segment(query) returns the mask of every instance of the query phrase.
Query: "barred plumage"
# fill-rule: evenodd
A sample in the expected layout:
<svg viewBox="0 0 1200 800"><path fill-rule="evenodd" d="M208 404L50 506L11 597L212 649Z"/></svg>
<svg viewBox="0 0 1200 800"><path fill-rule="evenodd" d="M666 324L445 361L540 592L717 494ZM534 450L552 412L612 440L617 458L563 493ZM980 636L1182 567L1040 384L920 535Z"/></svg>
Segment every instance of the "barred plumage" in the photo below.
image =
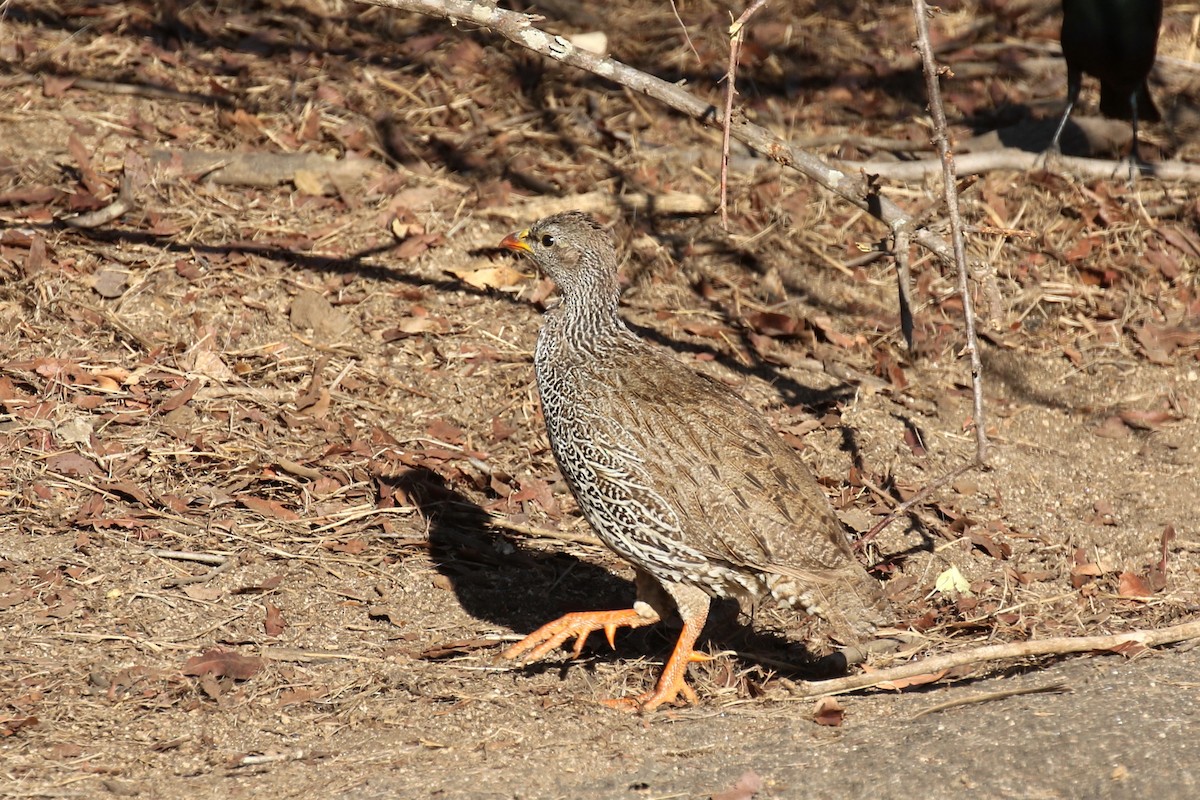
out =
<svg viewBox="0 0 1200 800"><path fill-rule="evenodd" d="M570 212L545 218L501 243L529 255L558 286L562 300L547 313L535 351L535 366L545 421L555 458L584 515L602 541L637 568L639 601L632 610L573 614L545 626L505 652L505 656L538 658L572 637L578 654L589 632L631 626L654 623L670 610L663 593L673 601L684 621L684 631L656 689L633 701L612 701L613 705L650 710L682 693L695 699L682 677L707 614L711 596L774 600L827 619L840 637L865 638L883 619L882 587L857 563L830 505L806 465L753 408L726 387L637 338L618 316L617 260L610 234L584 213Z"/></svg>

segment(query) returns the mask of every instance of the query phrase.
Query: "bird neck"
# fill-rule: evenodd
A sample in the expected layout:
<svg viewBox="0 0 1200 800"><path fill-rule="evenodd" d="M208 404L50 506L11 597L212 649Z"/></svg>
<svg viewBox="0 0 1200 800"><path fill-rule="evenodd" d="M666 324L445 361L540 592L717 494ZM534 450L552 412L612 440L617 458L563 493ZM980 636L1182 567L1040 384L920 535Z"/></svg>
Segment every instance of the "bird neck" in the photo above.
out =
<svg viewBox="0 0 1200 800"><path fill-rule="evenodd" d="M619 298L619 289L614 279L609 286L596 285L584 287L576 285L562 291L559 306L552 311L553 328L558 337L571 343L578 348L589 350L596 344L628 332L628 328L618 314Z"/></svg>

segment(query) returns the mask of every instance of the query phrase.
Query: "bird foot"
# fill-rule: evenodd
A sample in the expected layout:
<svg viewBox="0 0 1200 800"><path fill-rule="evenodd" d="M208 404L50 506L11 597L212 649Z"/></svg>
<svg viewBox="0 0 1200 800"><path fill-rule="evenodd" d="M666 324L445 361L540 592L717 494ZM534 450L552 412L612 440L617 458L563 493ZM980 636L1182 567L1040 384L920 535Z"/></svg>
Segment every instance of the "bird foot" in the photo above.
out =
<svg viewBox="0 0 1200 800"><path fill-rule="evenodd" d="M570 613L541 627L504 651L501 655L507 659L517 659L523 656L529 661L539 660L568 640L574 638L572 657L579 657L588 637L594 631L603 630L610 645L615 647L614 638L616 630L621 627L639 627L655 623L659 620L657 615L648 616L636 609L625 609L612 611L578 612Z"/></svg>
<svg viewBox="0 0 1200 800"><path fill-rule="evenodd" d="M608 699L599 701L607 707L631 713L645 713L653 711L663 704L674 703L681 693L688 705L698 705L699 699L695 692L686 682L681 674L674 680L669 680L665 673L654 690L633 698L622 698Z"/></svg>

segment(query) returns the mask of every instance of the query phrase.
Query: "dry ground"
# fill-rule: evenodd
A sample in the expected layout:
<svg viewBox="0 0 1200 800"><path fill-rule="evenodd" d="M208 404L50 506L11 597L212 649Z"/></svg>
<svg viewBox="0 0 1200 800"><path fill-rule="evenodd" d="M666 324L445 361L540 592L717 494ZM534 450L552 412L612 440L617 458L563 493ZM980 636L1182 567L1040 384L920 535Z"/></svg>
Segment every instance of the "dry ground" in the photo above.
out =
<svg viewBox="0 0 1200 800"><path fill-rule="evenodd" d="M647 688L671 643L671 630L643 631L531 669L499 662L499 645L566 611L628 603L630 570L591 540L548 452L532 383L531 350L548 289L495 244L556 197L568 205L603 201L625 251L626 316L644 335L739 389L804 451L850 530L861 534L902 500L974 453L956 277L928 257L916 262L917 353L903 349L891 261L861 256L885 235L880 224L771 164L735 148L730 234L711 216L626 210L622 198L675 192L713 199L720 135L617 88L518 51L483 32L335 0L95 3L54 1L0 4L0 796L200 797L748 797L756 775L764 797L914 796L1164 796L1155 779L1195 787L1193 740L1196 656L1175 650L973 667L909 693L865 692L842 697L843 724L823 727L792 689L825 644L820 625L765 607L715 618L704 646L718 657L692 669L701 704L637 718L606 711L595 699ZM992 467L945 486L861 550L894 597L898 626L921 633L920 647L874 666L981 644L1158 627L1196 618L1200 576L1200 211L1194 185L1079 181L1066 175L993 173L964 190L972 253L995 267L1003 305L982 304ZM741 73L747 114L830 158L881 158L877 143L839 144L846 135L924 142L929 136L906 4L800 2L757 17ZM1051 5L961 1L936 21L956 134L1042 123L1057 113L1064 80ZM663 4L637 0L590 11L563 2L538 5L553 32L607 31L614 56L718 99L729 8L715 2L678 2L691 43ZM1194 158L1189 139L1193 6L1169 3L1161 54L1177 61L1154 84L1170 122L1144 131L1147 159ZM240 152L310 153L348 160L333 181L312 165L252 184L211 180ZM1077 694L1022 697L909 720L915 713L984 688L1048 686ZM138 207L114 222L73 230L58 220L108 206L125 179ZM908 208L936 207L935 181L883 188ZM980 738L1012 742L1013 763L991 753ZM184 160L201 151L224 154L214 167Z"/></svg>

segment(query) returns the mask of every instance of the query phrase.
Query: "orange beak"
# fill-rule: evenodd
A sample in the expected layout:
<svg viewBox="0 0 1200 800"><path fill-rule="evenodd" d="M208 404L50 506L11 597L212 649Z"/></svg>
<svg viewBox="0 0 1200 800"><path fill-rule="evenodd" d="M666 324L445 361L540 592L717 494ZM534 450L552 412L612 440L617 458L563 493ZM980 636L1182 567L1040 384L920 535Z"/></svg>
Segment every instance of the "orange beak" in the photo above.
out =
<svg viewBox="0 0 1200 800"><path fill-rule="evenodd" d="M501 241L499 246L513 251L529 253L533 251L527 243L529 232L528 228L523 230L510 234Z"/></svg>

